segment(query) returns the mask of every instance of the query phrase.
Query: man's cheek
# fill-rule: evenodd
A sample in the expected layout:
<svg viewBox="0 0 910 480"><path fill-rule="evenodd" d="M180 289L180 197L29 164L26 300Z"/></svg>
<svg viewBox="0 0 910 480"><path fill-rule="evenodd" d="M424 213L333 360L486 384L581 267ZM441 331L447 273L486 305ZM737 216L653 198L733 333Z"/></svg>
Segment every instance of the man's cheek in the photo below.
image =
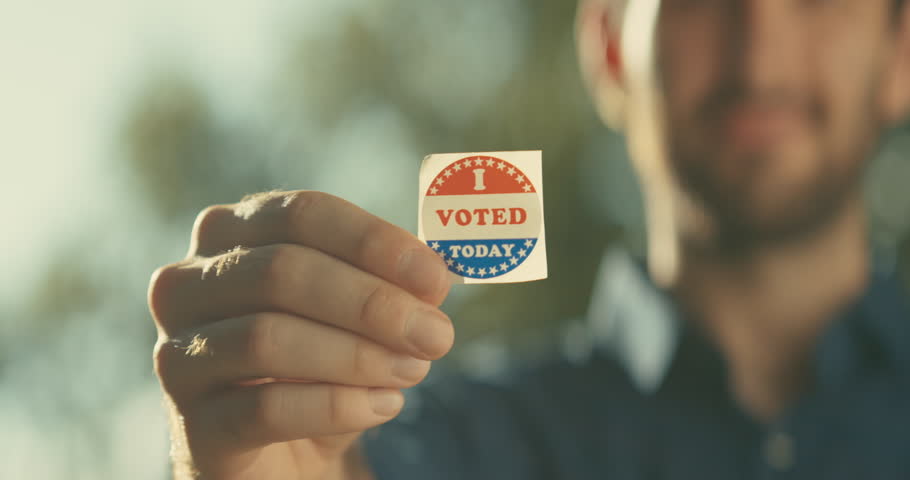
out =
<svg viewBox="0 0 910 480"><path fill-rule="evenodd" d="M677 32L678 28L674 28L663 36L661 44L660 63L662 86L665 98L665 103L674 122L681 123L680 127L684 127L694 119L701 101L708 95L714 83L718 81L720 54L712 46L716 44L707 32L699 31L687 33Z"/></svg>
<svg viewBox="0 0 910 480"><path fill-rule="evenodd" d="M831 85L827 98L827 110L820 127L823 131L821 133L835 157L843 162L860 161L859 157L864 157L874 140L879 122L875 97L879 80L873 67L869 66L862 72L856 72L848 79Z"/></svg>

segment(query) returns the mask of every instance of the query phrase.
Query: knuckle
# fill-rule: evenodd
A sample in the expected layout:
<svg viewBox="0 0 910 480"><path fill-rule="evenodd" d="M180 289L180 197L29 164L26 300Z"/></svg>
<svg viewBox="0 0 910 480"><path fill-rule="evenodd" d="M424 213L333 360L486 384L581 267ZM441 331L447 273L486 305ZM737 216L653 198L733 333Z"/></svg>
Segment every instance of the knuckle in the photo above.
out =
<svg viewBox="0 0 910 480"><path fill-rule="evenodd" d="M287 416L289 405L287 391L282 388L280 384L267 384L258 388L256 392L252 397L252 404L249 419L250 423L255 429L267 432L274 432L280 429L289 416Z"/></svg>
<svg viewBox="0 0 910 480"><path fill-rule="evenodd" d="M233 216L232 210L228 207L223 205L212 205L202 210L197 216L195 220L191 237L191 243L190 256L194 256L198 251L208 245L212 239L221 237L218 234L220 226L228 217Z"/></svg>
<svg viewBox="0 0 910 480"><path fill-rule="evenodd" d="M239 209L241 214L245 209L250 213L256 213L260 207L288 193L280 190L265 190L244 195L236 204L232 205L236 213Z"/></svg>
<svg viewBox="0 0 910 480"><path fill-rule="evenodd" d="M276 355L276 351L278 347L277 339L278 337L275 318L267 315L260 314L253 317L250 322L247 334L245 353L248 362L254 367L263 368L267 368L271 361Z"/></svg>
<svg viewBox="0 0 910 480"><path fill-rule="evenodd" d="M389 257L389 254L384 254L385 246L389 244L387 225L384 222L376 220L369 220L366 225L362 230L356 244L356 256L363 264L367 259ZM392 262L397 262L401 252L391 255Z"/></svg>
<svg viewBox="0 0 910 480"><path fill-rule="evenodd" d="M349 400L350 389L339 385L330 385L327 389L327 418L329 425L335 429L343 430L346 425L351 424L350 419L354 412L351 411L351 403Z"/></svg>
<svg viewBox="0 0 910 480"><path fill-rule="evenodd" d="M175 366L176 360L179 360L178 356L182 354L180 347L173 339L163 338L156 343L153 353L153 364L154 370L164 391L169 395L173 394L176 383L175 373L179 371Z"/></svg>
<svg viewBox="0 0 910 480"><path fill-rule="evenodd" d="M278 304L281 300L280 291L287 281L292 269L289 265L294 261L292 247L285 245L273 245L260 250L258 257L254 261L256 265L259 291L263 299L271 305Z"/></svg>
<svg viewBox="0 0 910 480"><path fill-rule="evenodd" d="M147 300L150 311L156 323L163 326L163 321L166 311L166 307L170 302L171 295L178 280L179 264L175 263L160 267L154 271L150 279L147 296Z"/></svg>
<svg viewBox="0 0 910 480"><path fill-rule="evenodd" d="M232 441L240 443L257 442L267 440L276 423L275 404L282 399L277 398L280 393L273 388L275 384L270 384L257 387L252 387L247 391L241 393L238 403L229 405L229 409L226 414L218 415L218 420L222 430Z"/></svg>
<svg viewBox="0 0 910 480"><path fill-rule="evenodd" d="M284 245L277 245L270 248L268 255L268 260L265 262L263 272L262 272L264 281L271 286L282 283L286 278L287 274L289 273L288 264L292 262L294 258L292 247Z"/></svg>
<svg viewBox="0 0 910 480"><path fill-rule="evenodd" d="M292 225L298 225L304 223L312 210L316 208L319 204L332 196L326 193L317 191L306 190L286 193L282 200L282 205L285 209Z"/></svg>
<svg viewBox="0 0 910 480"><path fill-rule="evenodd" d="M358 338L354 342L352 352L352 359L350 368L350 372L353 378L367 379L371 377L371 373L381 361L379 357L377 349L364 340Z"/></svg>
<svg viewBox="0 0 910 480"><path fill-rule="evenodd" d="M400 331L403 326L402 320L405 313L405 306L400 294L389 286L382 283L377 283L365 298L361 308L360 319L362 326L372 332Z"/></svg>

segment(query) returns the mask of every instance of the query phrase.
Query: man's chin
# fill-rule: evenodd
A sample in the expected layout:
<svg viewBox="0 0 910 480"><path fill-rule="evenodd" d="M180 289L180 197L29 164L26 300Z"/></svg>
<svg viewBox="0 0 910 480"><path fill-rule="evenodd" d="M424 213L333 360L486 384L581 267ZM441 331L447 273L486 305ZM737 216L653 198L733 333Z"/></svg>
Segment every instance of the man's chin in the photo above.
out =
<svg viewBox="0 0 910 480"><path fill-rule="evenodd" d="M713 221L713 244L726 249L752 249L758 247L797 242L803 240L823 228L833 220L846 204L847 195L815 195L810 198L779 195L771 197L767 196L751 199L746 195L734 193L725 200L714 201L708 212Z"/></svg>

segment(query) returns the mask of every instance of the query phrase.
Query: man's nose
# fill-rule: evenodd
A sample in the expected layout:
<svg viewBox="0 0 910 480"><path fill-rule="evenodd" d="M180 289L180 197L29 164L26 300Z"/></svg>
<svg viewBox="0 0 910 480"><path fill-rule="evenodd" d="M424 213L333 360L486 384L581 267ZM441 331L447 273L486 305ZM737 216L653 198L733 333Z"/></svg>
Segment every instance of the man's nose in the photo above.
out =
<svg viewBox="0 0 910 480"><path fill-rule="evenodd" d="M740 31L735 33L736 39L734 53L744 85L750 91L762 91L773 90L792 81L792 77L798 68L800 56L799 34L800 28L798 13L793 11L794 0L741 0L736 25Z"/></svg>

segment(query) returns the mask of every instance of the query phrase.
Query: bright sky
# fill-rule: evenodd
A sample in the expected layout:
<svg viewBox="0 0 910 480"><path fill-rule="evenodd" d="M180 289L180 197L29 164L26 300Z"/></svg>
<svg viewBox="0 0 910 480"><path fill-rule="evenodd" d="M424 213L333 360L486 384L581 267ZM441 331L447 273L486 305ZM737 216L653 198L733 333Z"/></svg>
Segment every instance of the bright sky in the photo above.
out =
<svg viewBox="0 0 910 480"><path fill-rule="evenodd" d="M158 66L175 64L187 67L216 98L217 107L237 115L249 108L271 66L283 30L291 19L298 25L311 20L315 22L350 2L291 2L287 0L236 0L229 2L210 0L85 0L78 2L43 0L4 0L0 17L0 133L0 163L2 174L0 210L7 234L0 236L4 268L0 279L16 277L16 281L0 281L0 300L16 298L20 288L33 284L41 270L24 266L53 248L52 236L72 237L89 232L93 225L115 214L117 189L107 182L116 182L116 172L104 171L112 162L112 134L124 110L124 101L141 80L141 76Z"/></svg>

